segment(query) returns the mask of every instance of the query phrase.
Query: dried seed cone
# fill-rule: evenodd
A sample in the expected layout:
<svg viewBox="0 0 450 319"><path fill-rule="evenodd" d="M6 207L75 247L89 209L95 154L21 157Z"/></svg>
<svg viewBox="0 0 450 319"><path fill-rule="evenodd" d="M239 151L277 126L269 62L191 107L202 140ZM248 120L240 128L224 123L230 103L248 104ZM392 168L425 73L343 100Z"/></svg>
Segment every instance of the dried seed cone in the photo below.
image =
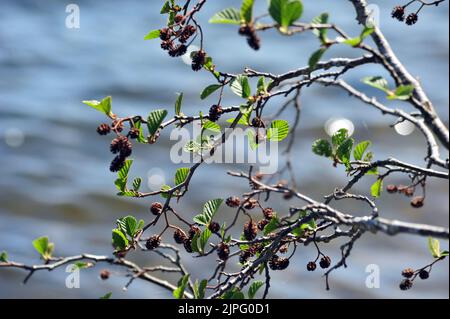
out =
<svg viewBox="0 0 450 319"><path fill-rule="evenodd" d="M146 248L149 250L153 250L159 247L161 243L161 239L158 235L154 235L147 240L146 244Z"/></svg>
<svg viewBox="0 0 450 319"><path fill-rule="evenodd" d="M119 155L112 160L112 161L110 165L110 171L113 172L117 172L121 169L122 169L125 164L125 158Z"/></svg>
<svg viewBox="0 0 450 319"><path fill-rule="evenodd" d="M413 285L413 282L409 279L405 279L400 283L399 288L404 291L411 289Z"/></svg>
<svg viewBox="0 0 450 319"><path fill-rule="evenodd" d="M410 278L413 277L414 273L414 270L411 268L407 268L402 271L402 276L406 278Z"/></svg>
<svg viewBox="0 0 450 319"><path fill-rule="evenodd" d="M111 127L107 124L104 123L102 124L97 128L97 133L100 135L104 135L102 136L109 134L111 131Z"/></svg>
<svg viewBox="0 0 450 319"><path fill-rule="evenodd" d="M231 197L230 197L226 199L226 204L228 207L235 208L239 206L240 204L241 203L239 198L235 196Z"/></svg>
<svg viewBox="0 0 450 319"><path fill-rule="evenodd" d="M217 252L219 259L223 260L224 261L228 259L230 252L229 246L228 245L224 243L220 243L217 248Z"/></svg>
<svg viewBox="0 0 450 319"><path fill-rule="evenodd" d="M307 265L307 270L310 271L315 271L317 267L317 264L316 263L311 261L311 263L310 261Z"/></svg>
<svg viewBox="0 0 450 319"><path fill-rule="evenodd" d="M405 8L402 6L395 6L391 14L392 18L396 19L400 21L404 21L405 17Z"/></svg>
<svg viewBox="0 0 450 319"><path fill-rule="evenodd" d="M184 244L188 239L187 235L180 229L176 229L174 233L174 241L178 244Z"/></svg>
<svg viewBox="0 0 450 319"><path fill-rule="evenodd" d="M325 256L323 257L322 257L319 263L320 267L324 269L329 268L331 264L331 258L329 256Z"/></svg>
<svg viewBox="0 0 450 319"><path fill-rule="evenodd" d="M162 211L163 207L163 205L162 204L158 202L153 202L150 208L151 213L156 216L160 215Z"/></svg>
<svg viewBox="0 0 450 319"><path fill-rule="evenodd" d="M258 230L257 224L251 220L244 225L244 229L243 231L245 239L249 241L253 240L256 238Z"/></svg>

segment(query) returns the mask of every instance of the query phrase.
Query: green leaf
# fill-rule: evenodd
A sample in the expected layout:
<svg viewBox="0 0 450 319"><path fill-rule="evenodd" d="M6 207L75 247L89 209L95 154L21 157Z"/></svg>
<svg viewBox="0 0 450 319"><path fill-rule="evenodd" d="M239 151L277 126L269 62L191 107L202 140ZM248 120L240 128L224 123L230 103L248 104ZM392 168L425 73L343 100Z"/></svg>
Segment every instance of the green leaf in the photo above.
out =
<svg viewBox="0 0 450 319"><path fill-rule="evenodd" d="M348 133L347 129L341 129L335 133L332 137L332 143L334 147L339 147L342 143L348 139Z"/></svg>
<svg viewBox="0 0 450 319"><path fill-rule="evenodd" d="M150 113L147 120L147 124L150 135L154 135L159 129L164 120L168 113L167 110L161 109L160 110L156 110Z"/></svg>
<svg viewBox="0 0 450 319"><path fill-rule="evenodd" d="M230 86L232 91L237 95L245 99L251 96L251 90L249 82L248 77L241 75L239 75L232 81Z"/></svg>
<svg viewBox="0 0 450 319"><path fill-rule="evenodd" d="M176 186L177 186L185 182L190 172L190 168L179 168L176 172L174 181Z"/></svg>
<svg viewBox="0 0 450 319"><path fill-rule="evenodd" d="M387 80L380 76L374 76L372 77L367 77L362 79L362 82L368 85L378 89L381 90L387 94L390 94L390 91L389 86Z"/></svg>
<svg viewBox="0 0 450 319"><path fill-rule="evenodd" d="M357 161L361 161L366 151L371 144L371 142L369 141L364 141L355 146L355 148L353 154L355 160Z"/></svg>
<svg viewBox="0 0 450 319"><path fill-rule="evenodd" d="M439 240L435 239L436 238L429 237L428 240L428 248L433 258L439 258L441 257L440 244Z"/></svg>
<svg viewBox="0 0 450 319"><path fill-rule="evenodd" d="M81 270L82 269L84 269L92 267L93 264L92 263L82 262L77 262L75 263L75 267L76 267Z"/></svg>
<svg viewBox="0 0 450 319"><path fill-rule="evenodd" d="M322 43L322 44L326 44L328 42L327 38L328 30L327 28L323 28L321 29L314 29L312 32L319 38ZM318 16L312 20L312 24L326 24L328 23L329 15L328 13L322 13L322 14Z"/></svg>
<svg viewBox="0 0 450 319"><path fill-rule="evenodd" d="M353 47L357 47L358 46L363 42L365 38L371 35L375 30L375 28L366 26L358 37L353 38L342 41L342 43L349 45Z"/></svg>
<svg viewBox="0 0 450 319"><path fill-rule="evenodd" d="M266 84L264 75L263 77L262 75L258 80L257 87L257 94L266 93L267 93L268 88L268 84Z"/></svg>
<svg viewBox="0 0 450 319"><path fill-rule="evenodd" d="M241 24L241 11L238 9L231 7L232 8L227 8L215 14L209 21L209 23L218 24L234 24L238 25Z"/></svg>
<svg viewBox="0 0 450 319"><path fill-rule="evenodd" d="M203 127L204 130L208 130L214 133L219 133L221 132L221 128L219 124L216 123L209 120L208 120L204 122Z"/></svg>
<svg viewBox="0 0 450 319"><path fill-rule="evenodd" d="M171 8L169 0L167 0L164 4L160 12L162 14L166 14L170 12Z"/></svg>
<svg viewBox="0 0 450 319"><path fill-rule="evenodd" d="M8 255L6 251L2 251L0 255L0 262L8 262Z"/></svg>
<svg viewBox="0 0 450 319"><path fill-rule="evenodd" d="M112 232L112 243L116 250L123 250L127 247L129 242L124 233L119 229L113 229Z"/></svg>
<svg viewBox="0 0 450 319"><path fill-rule="evenodd" d="M271 0L269 7L269 12L271 16L281 27L280 31L286 32L289 26L291 25L301 17L303 12L303 6L301 0Z"/></svg>
<svg viewBox="0 0 450 319"><path fill-rule="evenodd" d="M411 98L415 88L414 87L413 85L402 85L398 87L393 94L388 94L387 98L391 100L404 100L402 101L408 100Z"/></svg>
<svg viewBox="0 0 450 319"><path fill-rule="evenodd" d="M371 195L376 198L379 198L381 195L383 188L383 181L380 177L371 187Z"/></svg>
<svg viewBox="0 0 450 319"><path fill-rule="evenodd" d="M198 241L201 235L201 234L196 233L192 239L191 242L191 247L194 252L201 253L200 248L198 246Z"/></svg>
<svg viewBox="0 0 450 319"><path fill-rule="evenodd" d="M209 223L213 218L217 212L221 205L223 201L223 199L216 199L206 202L203 208L203 214L207 219L207 223Z"/></svg>
<svg viewBox="0 0 450 319"><path fill-rule="evenodd" d="M313 143L312 148L313 153L320 156L331 157L333 152L332 149L332 147L328 141L323 139L318 139L320 140L317 140Z"/></svg>
<svg viewBox="0 0 450 319"><path fill-rule="evenodd" d="M354 140L351 138L349 138L339 145L339 146L336 153L337 157L345 164L349 164L351 157L351 153L353 148Z"/></svg>
<svg viewBox="0 0 450 319"><path fill-rule="evenodd" d="M133 181L133 190L137 192L137 190L138 192L140 188L142 183L142 178L135 178Z"/></svg>
<svg viewBox="0 0 450 319"><path fill-rule="evenodd" d="M310 72L314 71L318 63L324 54L327 50L327 48L320 48L320 49L313 53L310 58L309 61L309 68Z"/></svg>
<svg viewBox="0 0 450 319"><path fill-rule="evenodd" d="M280 227L280 225L279 221L277 217L273 217L270 222L264 228L264 235L267 235L273 232Z"/></svg>
<svg viewBox="0 0 450 319"><path fill-rule="evenodd" d="M172 187L168 185L163 185L161 188L161 190L163 193L162 192L161 195L163 198L167 198L170 196L166 193L164 193L164 192L168 191L172 189Z"/></svg>
<svg viewBox="0 0 450 319"><path fill-rule="evenodd" d="M203 90L200 97L201 97L202 100L206 99L208 97L213 93L222 87L222 85L216 84L212 84L214 85L210 85Z"/></svg>
<svg viewBox="0 0 450 319"><path fill-rule="evenodd" d="M289 132L289 125L288 121L284 120L276 120L272 121L271 126L268 130L267 133L267 138L271 141L275 141L279 142L283 140L288 136Z"/></svg>
<svg viewBox="0 0 450 319"><path fill-rule="evenodd" d="M449 256L449 251L445 250L440 253L441 257L445 257Z"/></svg>
<svg viewBox="0 0 450 319"><path fill-rule="evenodd" d="M34 240L32 243L37 252L45 259L46 256L48 251L49 242L48 237L44 236L42 237L40 237Z"/></svg>
<svg viewBox="0 0 450 319"><path fill-rule="evenodd" d="M118 190L123 193L124 192L126 191L127 184L127 180L125 179L121 179L119 178L115 180L115 184Z"/></svg>
<svg viewBox="0 0 450 319"><path fill-rule="evenodd" d="M243 113L241 118L240 119L237 124L242 125L248 126L250 124L249 121L251 113L252 112L247 112L249 113ZM227 123L233 123L235 120L235 118L232 118L227 120Z"/></svg>
<svg viewBox="0 0 450 319"><path fill-rule="evenodd" d="M189 281L189 274L187 274L182 277L178 283L178 288L174 290L173 295L176 299L183 299L184 297L184 293L187 285Z"/></svg>
<svg viewBox="0 0 450 319"><path fill-rule="evenodd" d="M110 299L112 295L112 292L110 292L108 293L98 299Z"/></svg>
<svg viewBox="0 0 450 319"><path fill-rule="evenodd" d="M158 28L157 30L153 30L148 33L144 38L144 40L149 40L156 39L160 37L160 31Z"/></svg>
<svg viewBox="0 0 450 319"><path fill-rule="evenodd" d="M137 229L137 221L135 217L133 216L127 216L117 220L118 229L132 238L135 234Z"/></svg>
<svg viewBox="0 0 450 319"><path fill-rule="evenodd" d="M251 129L250 128L247 132L247 135L250 148L254 151L255 150L259 147L259 144L256 143L256 137L255 132Z"/></svg>
<svg viewBox="0 0 450 319"><path fill-rule="evenodd" d="M257 292L264 284L264 282L262 281L254 281L250 286L248 291L248 295L249 299L254 299L255 296Z"/></svg>
<svg viewBox="0 0 450 319"><path fill-rule="evenodd" d="M183 99L183 93L179 93L176 100L175 105L175 113L178 117L181 113L181 111Z"/></svg>
<svg viewBox="0 0 450 319"><path fill-rule="evenodd" d="M81 102L109 116L111 115L111 110L112 100L111 96L109 96L100 101L95 100L85 101Z"/></svg>
<svg viewBox="0 0 450 319"><path fill-rule="evenodd" d="M118 178L123 180L127 180L130 169L133 163L133 160L127 160L124 165L119 171L118 174Z"/></svg>
<svg viewBox="0 0 450 319"><path fill-rule="evenodd" d="M205 248L207 244L210 237L211 237L212 233L207 227L202 233L199 239L200 241L200 247L199 247L201 252L203 253L205 252Z"/></svg>
<svg viewBox="0 0 450 319"><path fill-rule="evenodd" d="M205 295L206 288L208 283L208 280L204 279L199 284L197 280L194 284L194 295L195 299L204 299Z"/></svg>
<svg viewBox="0 0 450 319"><path fill-rule="evenodd" d="M196 215L193 219L193 221L201 225L207 225L209 223L207 219L203 214L198 214L200 215Z"/></svg>
<svg viewBox="0 0 450 319"><path fill-rule="evenodd" d="M235 291L231 297L230 299L241 300L245 299L245 295L240 291Z"/></svg>
<svg viewBox="0 0 450 319"><path fill-rule="evenodd" d="M241 19L248 23L252 22L253 18L253 12L254 0L243 0L241 8Z"/></svg>
<svg viewBox="0 0 450 319"><path fill-rule="evenodd" d="M136 231L138 231L142 229L143 229L143 228L145 224L145 222L142 218L141 220L139 220Z"/></svg>

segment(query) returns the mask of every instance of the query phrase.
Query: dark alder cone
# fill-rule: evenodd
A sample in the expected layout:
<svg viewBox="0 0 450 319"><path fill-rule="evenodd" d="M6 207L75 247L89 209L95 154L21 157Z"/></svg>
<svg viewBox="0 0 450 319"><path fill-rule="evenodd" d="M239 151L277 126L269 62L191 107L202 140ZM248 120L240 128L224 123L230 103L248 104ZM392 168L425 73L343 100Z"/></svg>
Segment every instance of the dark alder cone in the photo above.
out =
<svg viewBox="0 0 450 319"><path fill-rule="evenodd" d="M239 206L240 204L240 199L238 197L234 196L227 198L226 201L226 205L232 208L235 208Z"/></svg>
<svg viewBox="0 0 450 319"><path fill-rule="evenodd" d="M247 36L249 33L250 28L249 27L248 25L244 25L240 27L238 31L239 35L243 36Z"/></svg>
<svg viewBox="0 0 450 319"><path fill-rule="evenodd" d="M189 240L188 239L187 235L180 229L176 229L174 233L174 239L177 244L182 244Z"/></svg>
<svg viewBox="0 0 450 319"><path fill-rule="evenodd" d="M223 113L223 110L221 106L219 105L212 105L209 111L209 120L213 122L214 122L218 121Z"/></svg>
<svg viewBox="0 0 450 319"><path fill-rule="evenodd" d="M245 264L248 260L249 258L253 256L251 252L248 250L243 250L245 251L241 251L239 257L239 261L241 264Z"/></svg>
<svg viewBox="0 0 450 319"><path fill-rule="evenodd" d="M274 212L272 208L266 208L263 210L263 214L265 218L265 219L270 220L274 217Z"/></svg>
<svg viewBox="0 0 450 319"><path fill-rule="evenodd" d="M191 244L192 246L192 241L188 239L189 240L186 240L183 244L186 252L190 254L194 252L193 251Z"/></svg>
<svg viewBox="0 0 450 319"><path fill-rule="evenodd" d="M135 139L139 137L140 136L140 132L139 128L134 127L130 130L129 135L129 136L131 139Z"/></svg>
<svg viewBox="0 0 450 319"><path fill-rule="evenodd" d="M243 207L248 210L250 210L254 209L257 205L258 203L256 199L250 199L246 201Z"/></svg>
<svg viewBox="0 0 450 319"><path fill-rule="evenodd" d="M395 6L391 14L392 18L396 19L400 21L404 21L405 17L405 8L402 6Z"/></svg>
<svg viewBox="0 0 450 319"><path fill-rule="evenodd" d="M100 135L104 135L102 136L109 134L111 131L111 127L107 124L104 123L102 124L97 128L97 133Z"/></svg>
<svg viewBox="0 0 450 319"><path fill-rule="evenodd" d="M269 225L269 220L265 219L263 219L259 221L257 226L259 230L262 230L260 231L264 230L265 227L268 223Z"/></svg>
<svg viewBox="0 0 450 319"><path fill-rule="evenodd" d="M256 51L258 51L261 47L261 41L259 37L256 32L255 30L250 37L249 35L248 39L247 37L247 42L250 47Z"/></svg>
<svg viewBox="0 0 450 319"><path fill-rule="evenodd" d="M172 57L178 57L182 56L187 53L187 49L186 45L182 44L181 45L177 45L171 49L169 51L169 55Z"/></svg>
<svg viewBox="0 0 450 319"><path fill-rule="evenodd" d="M161 239L158 235L154 235L147 240L146 244L146 248L149 250L153 250L159 247L161 243Z"/></svg>
<svg viewBox="0 0 450 319"><path fill-rule="evenodd" d="M424 206L424 204L425 198L421 196L420 196L413 198L411 202L411 206L415 208L420 208Z"/></svg>
<svg viewBox="0 0 450 319"><path fill-rule="evenodd" d="M307 265L307 270L310 271L315 271L317 267L317 264L316 263L311 261L311 263L310 261Z"/></svg>
<svg viewBox="0 0 450 319"><path fill-rule="evenodd" d="M114 154L120 153L121 156L124 157L131 155L132 149L132 145L128 138L124 136L120 136L112 140L110 147L110 151Z"/></svg>
<svg viewBox="0 0 450 319"><path fill-rule="evenodd" d="M103 269L100 273L100 277L102 280L106 280L109 279L109 278L111 274L109 270L105 269Z"/></svg>
<svg viewBox="0 0 450 319"><path fill-rule="evenodd" d="M245 224L244 227L243 234L244 232L244 237L249 241L253 240L256 238L258 230L257 224L251 220Z"/></svg>
<svg viewBox="0 0 450 319"><path fill-rule="evenodd" d="M409 25L413 25L417 23L418 19L418 15L416 13L412 13L408 15L406 19L406 24Z"/></svg>
<svg viewBox="0 0 450 319"><path fill-rule="evenodd" d="M294 196L294 194L293 193L289 191L289 192L283 194L283 198L286 200L289 200L293 198Z"/></svg>
<svg viewBox="0 0 450 319"><path fill-rule="evenodd" d="M165 40L167 41L162 41L161 43L161 47L162 49L167 51L168 50L173 50L174 48L174 44L172 40Z"/></svg>
<svg viewBox="0 0 450 319"><path fill-rule="evenodd" d="M391 193L395 193L399 190L398 189L396 185L388 185L386 188L387 192L393 194Z"/></svg>
<svg viewBox="0 0 450 319"><path fill-rule="evenodd" d="M164 41L170 40L171 37L173 33L172 29L168 28L164 28L160 30L160 39Z"/></svg>
<svg viewBox="0 0 450 319"><path fill-rule="evenodd" d="M181 34L179 38L179 42L184 43L186 43L192 35L194 35L197 29L193 26L191 25L187 25L181 32Z"/></svg>
<svg viewBox="0 0 450 319"><path fill-rule="evenodd" d="M329 267L330 267L331 263L331 258L329 256L325 256L321 258L320 263L319 263L321 268L325 269Z"/></svg>
<svg viewBox="0 0 450 319"><path fill-rule="evenodd" d="M200 234L201 232L200 228L199 228L196 226L191 226L188 234L189 235L189 239L192 240L196 234Z"/></svg>
<svg viewBox="0 0 450 319"><path fill-rule="evenodd" d="M206 61L206 55L205 51L201 50L193 53L192 58L192 68L194 71L198 71L202 69Z"/></svg>
<svg viewBox="0 0 450 319"><path fill-rule="evenodd" d="M278 260L278 270L282 270L286 269L289 265L289 260L288 258L280 257Z"/></svg>
<svg viewBox="0 0 450 319"><path fill-rule="evenodd" d="M279 257L277 255L273 255L271 259L269 261L269 265L270 269L274 270L278 270L278 265Z"/></svg>
<svg viewBox="0 0 450 319"><path fill-rule="evenodd" d="M121 132L123 131L124 127L124 126L123 122L119 122L118 120L114 120L112 124L112 126L116 131L120 133Z"/></svg>
<svg viewBox="0 0 450 319"><path fill-rule="evenodd" d="M288 252L288 247L289 247L286 243L286 245L281 246L279 250L280 253L284 254Z"/></svg>
<svg viewBox="0 0 450 319"><path fill-rule="evenodd" d="M429 278L429 272L426 270L421 270L419 273L419 277L423 280L425 280Z"/></svg>
<svg viewBox="0 0 450 319"><path fill-rule="evenodd" d="M402 276L406 278L410 278L414 276L414 270L411 268L407 268L402 271Z"/></svg>
<svg viewBox="0 0 450 319"><path fill-rule="evenodd" d="M163 207L163 205L162 204L158 202L154 202L150 207L150 210L152 214L156 216L161 214Z"/></svg>
<svg viewBox="0 0 450 319"><path fill-rule="evenodd" d="M184 15L178 14L180 15L176 15L174 18L174 22L177 23L181 23L179 22L183 21L184 17Z"/></svg>
<svg viewBox="0 0 450 319"><path fill-rule="evenodd" d="M112 160L112 161L110 165L110 171L113 172L117 172L124 167L125 163L125 158L119 155Z"/></svg>
<svg viewBox="0 0 450 319"><path fill-rule="evenodd" d="M405 279L400 283L399 288L404 291L407 290L411 289L413 285L413 282L409 279Z"/></svg>
<svg viewBox="0 0 450 319"><path fill-rule="evenodd" d="M216 222L212 221L213 222L210 222L208 226L209 230L213 233L218 233L220 230L220 224Z"/></svg>
<svg viewBox="0 0 450 319"><path fill-rule="evenodd" d="M228 245L224 243L220 243L217 248L217 253L219 258L224 261L228 259L230 252L229 246Z"/></svg>

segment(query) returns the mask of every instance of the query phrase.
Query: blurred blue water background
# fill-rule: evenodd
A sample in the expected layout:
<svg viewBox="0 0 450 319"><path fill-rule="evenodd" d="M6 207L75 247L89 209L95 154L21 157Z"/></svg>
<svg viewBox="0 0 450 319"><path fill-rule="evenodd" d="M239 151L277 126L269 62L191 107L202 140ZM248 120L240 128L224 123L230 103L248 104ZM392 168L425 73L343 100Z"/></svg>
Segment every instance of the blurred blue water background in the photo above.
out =
<svg viewBox="0 0 450 319"><path fill-rule="evenodd" d="M211 101L200 101L199 92L212 81L208 73L193 73L181 60L173 60L160 51L158 42L142 41L146 33L163 25L164 19L157 13L163 1L76 1L81 10L81 29L69 29L65 27L67 1L1 0L0 5L0 250L6 250L12 259L25 262L39 262L30 240L45 234L55 242L57 255L69 255L84 252L107 254L111 252L110 233L116 218L132 213L139 218L150 218L147 209L150 200L124 200L115 196L114 176L107 169L111 156L108 151L108 141L95 135L95 127L105 119L79 102L85 99L98 99L112 94L115 112L121 115L146 114L153 108L172 107L176 92L185 92L185 113L208 110ZM305 264L315 255L313 247L300 248L289 272L273 273L273 298L449 298L448 261L438 265L430 278L405 294L399 291L400 272L405 266L418 267L430 262L425 239L408 236L389 237L368 234L356 244L347 269L338 270L331 277L332 291L326 291L320 272L306 273ZM302 118L295 151L297 178L300 190L318 199L347 181L343 172L335 170L327 162L311 154L310 146L314 139L325 135L323 126L328 119L336 116L348 118L356 125L355 137L360 140L371 137L374 151L379 158L390 156L420 164L425 153L422 136L417 132L403 138L388 126L394 122L333 88L312 87L304 91ZM443 119L448 123L448 31L448 2L441 7L424 10L416 27L409 28L390 19L389 14L396 1L372 1L381 8L381 25L399 56L411 72L419 77ZM308 34L286 39L273 30L262 34L262 50L256 53L249 48L233 26L205 26L206 48L220 70L239 73L245 66L274 73L281 73L307 64L309 56L318 46L317 39ZM99 267L82 273L81 289L66 289L64 269L50 273L36 273L26 286L20 284L25 272L0 270L0 297L97 298L110 290L115 298L168 298L171 293L151 285L136 281L126 293L122 288L128 279L116 275L105 283L98 278ZM379 204L381 215L391 218L448 226L448 182L432 180L429 184L427 206L419 211L411 209L407 199L385 195ZM194 180L191 194L182 201L179 208L190 217L208 199L236 194L247 190L246 185L226 176L224 164L202 168ZM324 11L330 12L332 22L336 22L351 34L357 35L361 29L354 24L354 12L348 0L305 0L305 22ZM137 159L134 173L146 177L149 169L163 169L170 180L176 166L170 162L167 150L171 142L164 136L156 146L136 148L133 158ZM364 76L385 74L373 64L351 72L345 79L373 95L378 92L363 87L359 80ZM365 288L366 268L370 263L380 265L382 286L378 289ZM213 268L211 261L188 258L187 265L195 278L202 278ZM239 6L239 0L216 1L207 4L198 19L204 24L217 10L230 5ZM340 56L355 57L362 53L340 47L331 49L324 58ZM160 262L155 255L138 255L135 260L150 265ZM339 207L361 215L363 206L339 203ZM335 259L339 258L339 241L324 249ZM270 204L280 210L298 203L275 201ZM369 178L356 189L365 194L372 183ZM233 211L222 208L220 217L228 221ZM259 0L257 11L263 14L265 1ZM226 104L238 103L231 95L227 95ZM405 179L393 177L392 182L407 183Z"/></svg>

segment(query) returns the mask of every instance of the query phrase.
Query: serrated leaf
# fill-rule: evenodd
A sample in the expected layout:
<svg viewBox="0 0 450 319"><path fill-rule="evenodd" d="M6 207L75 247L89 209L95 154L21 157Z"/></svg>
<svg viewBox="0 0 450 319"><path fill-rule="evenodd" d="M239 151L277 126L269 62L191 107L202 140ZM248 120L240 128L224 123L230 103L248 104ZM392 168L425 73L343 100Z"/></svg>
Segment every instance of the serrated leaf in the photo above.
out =
<svg viewBox="0 0 450 319"><path fill-rule="evenodd" d="M183 93L179 93L176 100L175 105L175 113L178 117L181 113L181 111L183 99Z"/></svg>
<svg viewBox="0 0 450 319"><path fill-rule="evenodd" d="M47 253L48 249L49 242L48 237L44 236L42 237L40 237L34 240L33 241L32 243L35 249L42 257Z"/></svg>
<svg viewBox="0 0 450 319"><path fill-rule="evenodd" d="M279 142L283 140L288 136L289 132L289 125L288 121L284 120L276 120L272 121L271 126L268 130L267 133L267 139L271 141L274 141Z"/></svg>
<svg viewBox="0 0 450 319"><path fill-rule="evenodd" d="M193 219L193 221L201 225L207 225L208 223L208 221L206 217L202 214L200 214L196 215Z"/></svg>
<svg viewBox="0 0 450 319"><path fill-rule="evenodd" d="M212 233L207 227L202 233L199 239L200 246L199 248L202 253L206 252L205 251L205 248L207 244L210 237L211 237Z"/></svg>
<svg viewBox="0 0 450 319"><path fill-rule="evenodd" d="M371 195L376 198L379 198L381 195L383 188L383 181L380 177L371 187Z"/></svg>
<svg viewBox="0 0 450 319"><path fill-rule="evenodd" d="M245 99L251 96L251 90L249 82L248 77L242 75L238 75L231 83L230 86L232 91L237 95Z"/></svg>
<svg viewBox="0 0 450 319"><path fill-rule="evenodd" d="M357 161L361 161L366 151L371 144L371 142L369 141L364 141L355 146L355 148L353 154L355 160Z"/></svg>
<svg viewBox="0 0 450 319"><path fill-rule="evenodd" d="M392 94L388 94L387 98L391 100L404 100L402 101L408 100L411 98L415 88L414 87L413 85L400 85Z"/></svg>
<svg viewBox="0 0 450 319"><path fill-rule="evenodd" d="M175 182L175 186L177 186L185 182L190 172L190 168L179 168L176 172L174 182Z"/></svg>
<svg viewBox="0 0 450 319"><path fill-rule="evenodd" d="M174 290L173 295L176 299L182 299L184 298L184 294L187 284L188 284L190 275L188 274L186 275L184 275L180 280L178 284L178 288Z"/></svg>
<svg viewBox="0 0 450 319"><path fill-rule="evenodd" d="M138 192L140 188L142 183L142 178L135 178L133 181L133 190L137 192L137 190Z"/></svg>
<svg viewBox="0 0 450 319"><path fill-rule="evenodd" d="M439 258L441 257L440 244L439 240L435 239L436 238L429 237L428 240L428 248L433 258Z"/></svg>
<svg viewBox="0 0 450 319"><path fill-rule="evenodd" d="M131 237L132 239L137 229L137 221L135 217L133 216L127 216L117 220L117 224L118 228L122 233L126 234Z"/></svg>
<svg viewBox="0 0 450 319"><path fill-rule="evenodd" d="M223 199L215 199L207 202L205 204L203 208L203 214L206 218L208 223L212 220L215 215L220 207L223 201Z"/></svg>
<svg viewBox="0 0 450 319"><path fill-rule="evenodd" d="M351 153L353 148L354 140L351 138L349 138L339 145L336 152L337 157L345 164L347 164L350 162L351 158Z"/></svg>
<svg viewBox="0 0 450 319"><path fill-rule="evenodd" d="M333 133L332 139L332 143L334 147L339 147L342 143L348 139L348 130L346 129L341 129L334 134Z"/></svg>
<svg viewBox="0 0 450 319"><path fill-rule="evenodd" d="M168 185L164 185L161 187L161 191L163 192L162 194L161 192L161 197L163 198L167 198L170 196L166 193L164 193L164 192L168 191L172 189L172 187Z"/></svg>
<svg viewBox="0 0 450 319"><path fill-rule="evenodd" d="M241 8L241 19L248 23L252 22L253 18L253 12L254 0L243 0Z"/></svg>
<svg viewBox="0 0 450 319"><path fill-rule="evenodd" d="M258 145L260 144L256 143L256 137L255 132L251 129L250 128L247 132L247 136L250 148L254 151L260 146Z"/></svg>
<svg viewBox="0 0 450 319"><path fill-rule="evenodd" d="M320 48L320 49L314 52L309 59L309 61L308 63L310 72L314 71L318 63L324 54L327 50L327 48Z"/></svg>
<svg viewBox="0 0 450 319"><path fill-rule="evenodd" d="M160 128L160 127L168 113L167 110L161 109L160 110L156 110L150 113L147 120L147 125L149 132L149 134L153 136Z"/></svg>
<svg viewBox="0 0 450 319"><path fill-rule="evenodd" d="M331 157L333 152L331 144L326 140L323 139L319 139L314 142L312 146L312 151L317 155L327 157Z"/></svg>
<svg viewBox="0 0 450 319"><path fill-rule="evenodd" d="M209 21L209 23L218 24L234 24L238 25L241 24L241 14L240 10L232 7L231 8L227 8L215 14Z"/></svg>
<svg viewBox="0 0 450 319"><path fill-rule="evenodd" d="M320 40L322 44L326 44L328 42L327 38L328 30L327 28L323 28L321 29L313 29L313 34L315 34ZM328 23L329 15L328 13L322 13L322 14L316 17L312 20L312 24L326 24Z"/></svg>
<svg viewBox="0 0 450 319"><path fill-rule="evenodd" d="M167 0L164 4L160 12L160 14L165 14L169 13L171 8L169 0Z"/></svg>
<svg viewBox="0 0 450 319"><path fill-rule="evenodd" d="M112 232L112 243L116 250L123 250L127 247L129 242L124 233L119 229L113 229Z"/></svg>
<svg viewBox="0 0 450 319"><path fill-rule="evenodd" d="M389 86L387 80L381 76L373 76L371 77L366 77L362 79L362 82L368 85L378 89L381 90L387 94L391 93L390 92Z"/></svg>
<svg viewBox="0 0 450 319"><path fill-rule="evenodd" d="M155 30L153 30L148 33L144 38L144 40L148 40L157 39L160 37L160 33L161 34L159 29Z"/></svg>
<svg viewBox="0 0 450 319"><path fill-rule="evenodd" d="M249 113L243 113L241 118L239 120L237 124L241 125L245 125L246 126L250 125L249 121L251 114L251 112L247 112ZM234 123L235 119L236 118L232 118L227 120L227 123Z"/></svg>
<svg viewBox="0 0 450 319"><path fill-rule="evenodd" d="M203 123L203 128L204 130L208 130L214 133L219 133L221 132L221 128L220 125L216 123L209 120L208 120Z"/></svg>
<svg viewBox="0 0 450 319"><path fill-rule="evenodd" d="M258 290L264 285L264 282L262 281L254 281L250 286L248 292L248 298L250 299L254 299Z"/></svg>
<svg viewBox="0 0 450 319"><path fill-rule="evenodd" d="M280 225L279 221L277 217L273 217L270 222L264 228L264 235L267 235L273 232L279 228L280 226Z"/></svg>
<svg viewBox="0 0 450 319"><path fill-rule="evenodd" d="M271 16L281 27L280 31L286 32L288 27L291 25L301 17L303 12L303 6L301 0L271 0L269 7L269 12Z"/></svg>
<svg viewBox="0 0 450 319"><path fill-rule="evenodd" d="M95 100L85 101L81 102L109 116L111 115L112 101L112 100L111 96L109 96L100 101Z"/></svg>
<svg viewBox="0 0 450 319"><path fill-rule="evenodd" d="M357 37L345 40L342 41L342 43L349 45L353 47L357 47L358 46L363 42L365 38L372 34L375 30L375 28L366 26L362 31L360 35Z"/></svg>
<svg viewBox="0 0 450 319"><path fill-rule="evenodd" d="M266 93L267 93L268 85L266 83L265 78L266 77L262 76L258 79L257 86L257 94Z"/></svg>
<svg viewBox="0 0 450 319"><path fill-rule="evenodd" d="M200 97L201 97L202 100L206 99L208 97L213 93L222 87L222 85L214 84L212 85L210 85L203 90Z"/></svg>
<svg viewBox="0 0 450 319"><path fill-rule="evenodd" d="M194 285L194 295L195 299L204 299L207 285L208 284L208 280L204 279L199 284L197 280Z"/></svg>
<svg viewBox="0 0 450 319"><path fill-rule="evenodd" d="M191 242L191 247L192 251L199 253L200 253L200 250L198 246L198 241L200 237L201 234L197 233L196 233L192 239Z"/></svg>
<svg viewBox="0 0 450 319"><path fill-rule="evenodd" d="M141 220L139 220L136 231L138 231L142 229L143 229L143 228L145 224L145 222L142 218Z"/></svg>

